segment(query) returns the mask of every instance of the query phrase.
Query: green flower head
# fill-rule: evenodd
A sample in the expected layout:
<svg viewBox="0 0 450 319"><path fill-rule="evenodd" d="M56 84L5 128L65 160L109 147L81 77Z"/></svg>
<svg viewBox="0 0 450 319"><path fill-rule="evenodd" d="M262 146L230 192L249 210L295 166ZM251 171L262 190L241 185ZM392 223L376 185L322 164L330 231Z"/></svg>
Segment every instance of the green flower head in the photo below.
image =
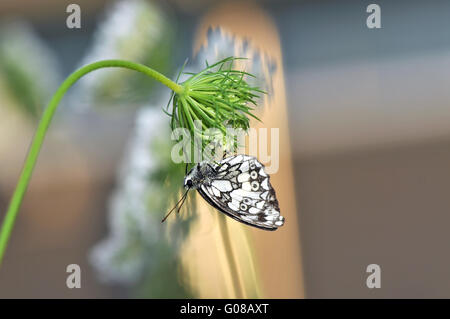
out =
<svg viewBox="0 0 450 319"><path fill-rule="evenodd" d="M204 130L217 131L226 136L227 128L249 130L249 116L259 120L253 113L254 109L257 105L256 100L260 93L266 93L257 87L253 87L246 81L246 77L255 77L251 74L233 68L233 62L241 58L229 57L212 65L208 65L200 73L193 73L181 72L191 76L179 85L184 89L179 92L174 92L172 102L172 113L167 113L171 118L171 129L186 128L193 137L201 137L203 147L218 135L206 134ZM194 122L201 122L201 127Z"/></svg>

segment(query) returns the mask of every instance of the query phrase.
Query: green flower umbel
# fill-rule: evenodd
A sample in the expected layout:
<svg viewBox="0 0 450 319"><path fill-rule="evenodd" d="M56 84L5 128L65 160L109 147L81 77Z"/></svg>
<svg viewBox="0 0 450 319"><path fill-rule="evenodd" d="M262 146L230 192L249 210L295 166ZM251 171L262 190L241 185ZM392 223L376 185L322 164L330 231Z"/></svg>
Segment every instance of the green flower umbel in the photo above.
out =
<svg viewBox="0 0 450 319"><path fill-rule="evenodd" d="M191 136L198 136L202 138L202 148L213 136L205 136L205 130L212 129L221 132L225 137L227 128L240 129L247 131L249 127L249 116L259 120L253 113L257 98L259 97L258 93L265 93L258 88L250 86L245 78L254 76L244 71L233 69L233 62L240 58L229 57L205 68L205 69L198 73L183 73L191 75L189 79L180 84L184 89L180 92L174 92L172 104L171 120L171 129L184 128L191 132ZM200 121L201 127L195 125L194 121Z"/></svg>

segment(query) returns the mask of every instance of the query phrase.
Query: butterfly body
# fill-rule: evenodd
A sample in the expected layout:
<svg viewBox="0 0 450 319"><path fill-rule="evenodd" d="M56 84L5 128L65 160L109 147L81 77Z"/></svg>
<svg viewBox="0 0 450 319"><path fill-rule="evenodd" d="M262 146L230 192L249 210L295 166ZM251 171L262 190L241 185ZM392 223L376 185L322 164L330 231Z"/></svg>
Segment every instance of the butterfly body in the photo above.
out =
<svg viewBox="0 0 450 319"><path fill-rule="evenodd" d="M276 198L275 191L270 184L269 177L264 170L264 166L254 157L243 155L229 156L218 163L213 163L204 161L195 165L186 176L184 182L184 186L188 189L196 189L199 193L210 205L229 216L238 221L251 226L266 230L275 230L284 224L284 217L280 215L280 211L278 202Z"/></svg>

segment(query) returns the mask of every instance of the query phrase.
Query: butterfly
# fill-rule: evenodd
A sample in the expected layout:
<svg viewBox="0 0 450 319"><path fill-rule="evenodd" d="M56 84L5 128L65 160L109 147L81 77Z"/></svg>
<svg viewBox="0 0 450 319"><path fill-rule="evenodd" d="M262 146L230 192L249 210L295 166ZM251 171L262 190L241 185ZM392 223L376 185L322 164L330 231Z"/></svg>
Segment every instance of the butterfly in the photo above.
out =
<svg viewBox="0 0 450 319"><path fill-rule="evenodd" d="M259 162L255 157L244 155L235 155L227 157L216 163L205 161L196 164L186 175L184 181L185 193L172 210L163 218L162 223L179 204L178 211L183 204L189 190L196 189L203 198L213 207L232 218L247 225L266 230L275 230L284 224L285 219L280 214L279 204L274 190L269 181L270 177L264 170L264 165Z"/></svg>

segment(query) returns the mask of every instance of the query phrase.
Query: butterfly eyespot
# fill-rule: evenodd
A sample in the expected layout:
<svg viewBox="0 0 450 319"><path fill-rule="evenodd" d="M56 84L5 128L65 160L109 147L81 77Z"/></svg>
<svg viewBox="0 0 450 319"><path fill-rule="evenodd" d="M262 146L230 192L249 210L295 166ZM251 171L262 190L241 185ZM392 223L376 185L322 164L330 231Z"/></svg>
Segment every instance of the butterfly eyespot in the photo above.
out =
<svg viewBox="0 0 450 319"><path fill-rule="evenodd" d="M256 171L252 171L250 174L250 176L252 179L256 179L258 176L257 172Z"/></svg>
<svg viewBox="0 0 450 319"><path fill-rule="evenodd" d="M283 226L284 222L284 218L283 220L279 220L275 222L275 224L278 228L279 227Z"/></svg>
<svg viewBox="0 0 450 319"><path fill-rule="evenodd" d="M259 188L259 183L255 181L254 180L251 184L251 188L253 191L257 191Z"/></svg>
<svg viewBox="0 0 450 319"><path fill-rule="evenodd" d="M252 201L248 198L244 198L244 200L243 200L245 204L249 205L251 202Z"/></svg>
<svg viewBox="0 0 450 319"><path fill-rule="evenodd" d="M247 209L248 208L246 204L242 203L240 204L240 208L242 211L246 211Z"/></svg>

